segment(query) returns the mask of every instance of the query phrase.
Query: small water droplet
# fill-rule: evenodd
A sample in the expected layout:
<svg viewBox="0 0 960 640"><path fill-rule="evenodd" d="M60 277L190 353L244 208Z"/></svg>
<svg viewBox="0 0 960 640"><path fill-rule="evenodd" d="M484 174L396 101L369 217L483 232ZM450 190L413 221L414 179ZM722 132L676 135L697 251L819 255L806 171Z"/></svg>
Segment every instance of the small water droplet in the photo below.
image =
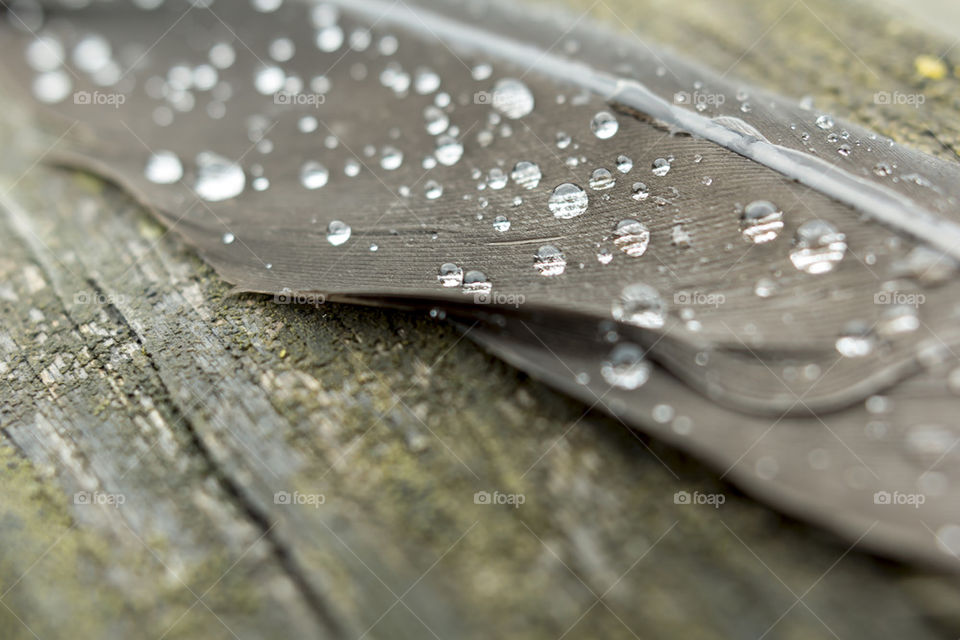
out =
<svg viewBox="0 0 960 640"><path fill-rule="evenodd" d="M588 195L582 188L575 184L571 183L562 183L556 187L549 198L548 207L555 217L561 219L570 219L578 216L582 214L587 210L588 204Z"/></svg>
<svg viewBox="0 0 960 640"><path fill-rule="evenodd" d="M844 234L840 233L833 225L825 221L817 219L805 222L798 228L794 242L794 247L790 253L791 261L797 269L809 274L821 274L831 272L844 257L847 247Z"/></svg>
<svg viewBox="0 0 960 640"><path fill-rule="evenodd" d="M435 152L435 156L438 162L445 166L453 166L459 161L463 154L463 146L457 139L449 135L443 135L437 138L437 146Z"/></svg>
<svg viewBox="0 0 960 640"><path fill-rule="evenodd" d="M531 190L537 187L542 177L541 171L538 165L532 162L526 161L521 161L516 163L511 173L511 177L514 182L525 189Z"/></svg>
<svg viewBox="0 0 960 640"><path fill-rule="evenodd" d="M427 199L434 200L440 197L443 192L443 188L441 184L435 180L428 180L425 184L425 195Z"/></svg>
<svg viewBox="0 0 960 640"><path fill-rule="evenodd" d="M526 116L534 110L534 98L528 87L521 80L510 78L505 78L496 83L493 90L492 100L493 106L498 112L511 119L516 119Z"/></svg>
<svg viewBox="0 0 960 640"><path fill-rule="evenodd" d="M151 155L146 165L144 175L150 181L156 184L172 184L180 180L183 175L183 169L181 161L176 154L170 151L158 151Z"/></svg>
<svg viewBox="0 0 960 640"><path fill-rule="evenodd" d="M746 241L758 244L769 242L777 238L784 226L782 211L771 202L762 200L752 202L746 206L742 214L740 227L741 235Z"/></svg>
<svg viewBox="0 0 960 640"><path fill-rule="evenodd" d="M463 282L464 275L462 268L453 263L444 263L439 269L437 278L441 285L448 288L459 287Z"/></svg>
<svg viewBox="0 0 960 640"><path fill-rule="evenodd" d="M426 129L429 134L434 135L438 135L446 131L449 125L449 118L445 112L439 107L432 105L428 105L424 110L424 117L426 121Z"/></svg>
<svg viewBox="0 0 960 640"><path fill-rule="evenodd" d="M343 222L338 220L333 220L328 224L326 235L327 241L334 246L339 246L344 244L350 238L352 231L350 226Z"/></svg>
<svg viewBox="0 0 960 640"><path fill-rule="evenodd" d="M508 178L505 172L497 166L488 172L487 181L487 186L493 190L499 190L504 188L507 184Z"/></svg>
<svg viewBox="0 0 960 640"><path fill-rule="evenodd" d="M61 102L68 97L72 88L72 82L70 76L65 72L61 70L55 70L41 73L34 79L32 87L34 96L43 103L50 104L55 104Z"/></svg>
<svg viewBox="0 0 960 640"><path fill-rule="evenodd" d="M387 146L382 149L380 164L383 169L391 171L397 169L402 165L404 156L402 151L392 146Z"/></svg>
<svg viewBox="0 0 960 640"><path fill-rule="evenodd" d="M234 233L227 232L223 234L221 239L223 244L228 245L232 244L236 239Z"/></svg>
<svg viewBox="0 0 960 640"><path fill-rule="evenodd" d="M321 188L327 184L329 177L329 172L325 166L315 161L308 161L301 167L300 178L301 184L306 188L312 190Z"/></svg>
<svg viewBox="0 0 960 640"><path fill-rule="evenodd" d="M592 174L588 185L594 190L607 190L613 188L615 185L616 181L611 172L604 168L597 168Z"/></svg>
<svg viewBox="0 0 960 640"><path fill-rule="evenodd" d="M613 318L618 321L648 329L658 329L664 327L666 312L666 306L659 294L655 289L646 284L638 283L625 286L619 297L614 300L611 310Z"/></svg>
<svg viewBox="0 0 960 640"><path fill-rule="evenodd" d="M816 122L816 126L823 130L828 130L832 129L835 125L834 119L828 115L822 115L817 118Z"/></svg>
<svg viewBox="0 0 960 640"><path fill-rule="evenodd" d="M601 364L601 375L607 383L614 387L627 390L634 390L646 383L650 376L652 367L645 357L643 350L639 347L630 343L622 343L615 346L605 361Z"/></svg>
<svg viewBox="0 0 960 640"><path fill-rule="evenodd" d="M773 280L769 278L761 278L756 283L754 289L754 294L761 298L766 298L770 297L776 293L778 289L777 283Z"/></svg>
<svg viewBox="0 0 960 640"><path fill-rule="evenodd" d="M619 124L614 115L607 111L600 111L593 116L590 125L591 129L595 136L600 139L608 139L614 136L617 132L619 128Z"/></svg>
<svg viewBox="0 0 960 640"><path fill-rule="evenodd" d="M493 226L495 230L502 233L508 231L511 225L510 221L506 217L502 215L497 215L493 223Z"/></svg>
<svg viewBox="0 0 960 640"><path fill-rule="evenodd" d="M625 219L618 224L614 232L614 244L623 252L632 257L640 257L646 252L650 238L650 233L648 228L642 223L636 220L630 219Z"/></svg>
<svg viewBox="0 0 960 640"><path fill-rule="evenodd" d="M835 345L838 352L843 356L852 358L869 356L872 353L875 345L875 339L868 325L858 322L854 322L847 325L844 330L842 335L837 339Z"/></svg>
<svg viewBox="0 0 960 640"><path fill-rule="evenodd" d="M620 173L625 174L630 172L633 168L633 160L629 157L625 155L619 155L616 162L617 169Z"/></svg>
<svg viewBox="0 0 960 640"><path fill-rule="evenodd" d="M873 173L878 176L883 177L889 176L893 173L893 169L890 164L884 162L880 162L875 165L873 169Z"/></svg>
<svg viewBox="0 0 960 640"><path fill-rule="evenodd" d="M440 87L441 81L440 76L435 72L429 68L421 67L415 71L414 90L421 95L426 95L434 92Z"/></svg>
<svg viewBox="0 0 960 640"><path fill-rule="evenodd" d="M237 196L242 192L245 186L245 173L240 166L217 154L210 152L200 152L196 158L196 178L194 189L198 196L204 200L211 202L223 201Z"/></svg>
<svg viewBox="0 0 960 640"><path fill-rule="evenodd" d="M610 263L613 258L613 254L607 249L601 249L597 254L597 259L599 263L605 265Z"/></svg>
<svg viewBox="0 0 960 640"><path fill-rule="evenodd" d="M667 159L663 158L658 158L653 162L652 169L652 173L657 176L662 177L668 174L671 169L671 163Z"/></svg>
<svg viewBox="0 0 960 640"><path fill-rule="evenodd" d="M468 294L484 294L489 293L492 289L492 283L488 281L484 273L477 270L470 270L463 277L462 292Z"/></svg>
<svg viewBox="0 0 960 640"><path fill-rule="evenodd" d="M534 266L540 275L545 276L556 276L564 273L567 263L564 255L558 248L552 245L545 245L540 247L535 255Z"/></svg>
<svg viewBox="0 0 960 640"><path fill-rule="evenodd" d="M635 182L632 187L632 195L633 199L640 201L647 199L649 196L649 190L646 184L641 182Z"/></svg>

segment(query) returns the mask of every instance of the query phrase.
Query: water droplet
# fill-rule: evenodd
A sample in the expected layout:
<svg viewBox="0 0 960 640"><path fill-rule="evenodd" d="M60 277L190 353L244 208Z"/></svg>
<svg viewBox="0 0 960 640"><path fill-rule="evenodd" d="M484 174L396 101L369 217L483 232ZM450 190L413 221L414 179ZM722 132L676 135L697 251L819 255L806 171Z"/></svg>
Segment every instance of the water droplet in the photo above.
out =
<svg viewBox="0 0 960 640"><path fill-rule="evenodd" d="M144 175L150 181L156 184L172 184L180 180L183 175L183 168L181 162L176 154L170 151L156 151L149 159L145 168Z"/></svg>
<svg viewBox="0 0 960 640"><path fill-rule="evenodd" d="M387 146L382 149L380 164L383 169L392 171L397 169L402 165L403 159L403 152L392 146Z"/></svg>
<svg viewBox="0 0 960 640"><path fill-rule="evenodd" d="M316 35L316 45L321 51L329 53L338 50L342 45L344 41L344 33L338 25L334 24L321 28Z"/></svg>
<svg viewBox="0 0 960 640"><path fill-rule="evenodd" d="M665 304L657 291L649 285L638 283L625 286L619 297L614 300L611 310L613 318L618 321L648 329L658 329L663 327L665 322L666 310Z"/></svg>
<svg viewBox="0 0 960 640"><path fill-rule="evenodd" d="M497 215L493 223L493 226L496 231L501 232L505 232L509 230L511 225L510 221L506 217L502 215Z"/></svg>
<svg viewBox="0 0 960 640"><path fill-rule="evenodd" d="M442 286L450 288L455 287L459 287L463 282L464 276L462 268L452 263L444 263L439 269L438 276L438 280Z"/></svg>
<svg viewBox="0 0 960 640"><path fill-rule="evenodd" d="M816 126L823 130L828 130L832 129L835 125L834 119L828 115L822 115L817 118L816 122Z"/></svg>
<svg viewBox="0 0 960 640"><path fill-rule="evenodd" d="M612 261L613 257L612 253L607 249L601 249L597 254L597 259L599 263L604 265L608 264Z"/></svg>
<svg viewBox="0 0 960 640"><path fill-rule="evenodd" d="M796 268L808 274L821 274L830 272L844 257L847 247L844 234L840 233L832 224L822 220L812 220L804 223L798 228L794 242L794 247L791 251L790 258Z"/></svg>
<svg viewBox="0 0 960 640"><path fill-rule="evenodd" d="M563 132L558 132L556 135L556 144L559 149L565 149L572 143L572 138L567 134Z"/></svg>
<svg viewBox="0 0 960 640"><path fill-rule="evenodd" d="M594 190L606 190L614 187L616 182L616 181L611 172L604 168L597 168L592 174L588 185Z"/></svg>
<svg viewBox="0 0 960 640"><path fill-rule="evenodd" d="M590 125L591 129L595 136L600 139L608 139L614 136L617 132L619 128L619 124L614 115L607 111L600 111L593 116Z"/></svg>
<svg viewBox="0 0 960 640"><path fill-rule="evenodd" d="M556 187L549 198L548 205L550 210L556 218L563 219L570 219L578 216L582 214L587 210L588 204L588 195L582 188L572 183L563 183Z"/></svg>
<svg viewBox="0 0 960 640"><path fill-rule="evenodd" d="M528 87L522 81L511 78L506 78L497 82L494 87L492 99L493 107L499 112L510 119L518 119L531 113L534 107L534 98Z"/></svg>
<svg viewBox="0 0 960 640"><path fill-rule="evenodd" d="M109 42L101 36L97 35L92 35L84 38L76 45L73 51L73 62L77 68L88 73L95 73L108 65L111 59L111 48Z"/></svg>
<svg viewBox="0 0 960 640"><path fill-rule="evenodd" d="M72 88L72 82L70 77L65 71L58 70L41 73L35 77L32 87L35 97L43 103L54 104L61 102L68 97Z"/></svg>
<svg viewBox="0 0 960 640"><path fill-rule="evenodd" d="M424 110L424 117L426 121L426 130L431 135L438 135L446 131L449 125L449 118L445 112L439 107L432 105L428 105Z"/></svg>
<svg viewBox="0 0 960 640"><path fill-rule="evenodd" d="M540 275L545 276L556 276L564 273L567 263L564 255L558 248L552 245L545 245L540 247L535 255L534 266Z"/></svg>
<svg viewBox="0 0 960 640"><path fill-rule="evenodd" d="M641 182L635 182L632 187L632 195L633 199L640 201L647 199L649 195L649 190L646 184Z"/></svg>
<svg viewBox="0 0 960 640"><path fill-rule="evenodd" d="M53 37L49 36L40 36L31 41L26 50L26 56L28 63L34 70L42 72L55 70L64 64L64 50L60 41Z"/></svg>
<svg viewBox="0 0 960 640"><path fill-rule="evenodd" d="M326 238L329 243L334 246L339 246L344 244L350 238L352 231L351 227L342 221L334 220L329 223L327 229Z"/></svg>
<svg viewBox="0 0 960 640"><path fill-rule="evenodd" d="M531 190L537 187L542 177L541 171L538 165L532 162L525 161L521 161L516 163L511 173L512 180L518 185L525 189Z"/></svg>
<svg viewBox="0 0 960 640"><path fill-rule="evenodd" d="M745 208L741 217L740 229L742 236L746 241L758 244L769 242L777 238L784 226L782 211L771 202L762 200L749 203Z"/></svg>
<svg viewBox="0 0 960 640"><path fill-rule="evenodd" d="M435 72L429 68L421 67L415 71L414 88L419 95L426 95L434 92L440 87L441 81L440 76Z"/></svg>
<svg viewBox="0 0 960 640"><path fill-rule="evenodd" d="M286 79L286 75L282 69L276 66L268 66L262 68L255 74L254 85L257 91L263 95L270 95L275 94L282 90Z"/></svg>
<svg viewBox="0 0 960 640"><path fill-rule="evenodd" d="M875 344L875 339L867 325L859 322L853 322L846 326L843 333L836 341L835 345L838 352L845 357L864 357L870 355L873 351Z"/></svg>
<svg viewBox="0 0 960 640"><path fill-rule="evenodd" d="M210 152L202 152L196 156L197 175L194 189L199 197L210 202L216 202L226 200L238 196L243 190L245 186L245 173L240 166L217 154Z"/></svg>
<svg viewBox="0 0 960 640"><path fill-rule="evenodd" d="M650 376L652 367L645 357L643 350L639 347L630 343L622 343L615 346L605 361L601 364L601 375L607 383L614 387L627 390L634 390L646 383Z"/></svg>
<svg viewBox="0 0 960 640"><path fill-rule="evenodd" d="M843 144L837 150L840 155L846 157L850 156L852 152L851 146L847 144Z"/></svg>
<svg viewBox="0 0 960 640"><path fill-rule="evenodd" d="M633 160L629 157L625 155L619 155L616 161L616 166L618 171L623 174L629 173L633 168Z"/></svg>
<svg viewBox="0 0 960 640"><path fill-rule="evenodd" d="M504 188L508 182L508 178L505 172L497 166L489 171L487 178L487 186L493 190L499 190Z"/></svg>
<svg viewBox="0 0 960 640"><path fill-rule="evenodd" d="M221 240L223 244L228 245L233 243L236 239L234 234L229 232L225 232L222 236Z"/></svg>
<svg viewBox="0 0 960 640"><path fill-rule="evenodd" d="M671 164L667 159L663 158L658 158L653 162L652 169L652 173L657 176L662 177L668 174L671 168Z"/></svg>
<svg viewBox="0 0 960 640"><path fill-rule="evenodd" d="M890 176L893 172L891 165L885 162L880 162L875 165L873 169L873 173L878 176L883 177Z"/></svg>
<svg viewBox="0 0 960 640"><path fill-rule="evenodd" d="M761 278L756 283L754 289L754 294L761 298L766 298L770 297L776 293L778 289L777 283L773 280L769 278Z"/></svg>
<svg viewBox="0 0 960 640"><path fill-rule="evenodd" d="M646 252L650 238L650 233L647 227L640 222L632 219L626 219L617 224L614 234L614 243L618 248L629 256L634 257L640 257Z"/></svg>
<svg viewBox="0 0 960 640"><path fill-rule="evenodd" d="M345 161L344 168L344 173L349 177L355 177L360 173L361 167L360 163L354 159L349 159Z"/></svg>
<svg viewBox="0 0 960 640"><path fill-rule="evenodd" d="M321 188L327 184L329 177L329 172L325 166L315 161L308 161L302 166L300 174L301 184L306 188L312 190Z"/></svg>
<svg viewBox="0 0 960 640"><path fill-rule="evenodd" d="M877 332L884 337L890 337L915 331L919 328L920 324L917 307L905 305L897 305L891 307L883 312L877 325Z"/></svg>
<svg viewBox="0 0 960 640"><path fill-rule="evenodd" d="M435 180L428 180L425 184L425 194L427 199L434 200L440 197L443 192L443 188L441 184Z"/></svg>
<svg viewBox="0 0 960 640"><path fill-rule="evenodd" d="M489 282L483 272L476 270L470 270L463 277L462 291L467 294L481 294L490 293L493 284Z"/></svg>
<svg viewBox="0 0 960 640"><path fill-rule="evenodd" d="M438 162L445 166L453 166L459 161L463 154L463 146L454 136L444 135L437 138L437 146L435 152L435 156Z"/></svg>

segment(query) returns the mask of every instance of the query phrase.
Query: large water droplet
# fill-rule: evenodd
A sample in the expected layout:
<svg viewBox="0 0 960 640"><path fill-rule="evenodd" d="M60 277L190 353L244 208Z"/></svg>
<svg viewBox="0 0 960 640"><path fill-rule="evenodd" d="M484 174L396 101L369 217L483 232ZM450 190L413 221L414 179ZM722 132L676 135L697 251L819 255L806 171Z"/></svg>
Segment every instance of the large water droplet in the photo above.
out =
<svg viewBox="0 0 960 640"><path fill-rule="evenodd" d="M516 163L511 173L511 177L514 182L525 189L531 190L537 187L542 177L541 171L538 165L532 162L525 161L521 161Z"/></svg>
<svg viewBox="0 0 960 640"><path fill-rule="evenodd" d="M327 184L329 177L329 171L325 166L315 161L308 161L302 166L300 174L301 184L306 188L312 190L321 188Z"/></svg>
<svg viewBox="0 0 960 640"><path fill-rule="evenodd" d="M632 257L640 257L646 252L650 238L650 233L647 227L641 222L631 219L625 219L618 224L614 232L614 244L623 252Z"/></svg>
<svg viewBox="0 0 960 640"><path fill-rule="evenodd" d="M281 68L274 66L268 66L259 70L255 75L254 84L257 91L263 95L270 95L275 94L282 90L287 76Z"/></svg>
<svg viewBox="0 0 960 640"><path fill-rule="evenodd" d="M625 286L619 297L614 300L611 309L612 316L615 320L643 328L654 329L663 328L665 321L666 307L664 302L657 291L648 285L641 283Z"/></svg>
<svg viewBox="0 0 960 640"><path fill-rule="evenodd" d="M464 275L462 268L453 263L444 263L439 269L437 278L441 285L449 288L458 287L463 283Z"/></svg>
<svg viewBox="0 0 960 640"><path fill-rule="evenodd" d="M835 125L834 119L828 115L822 115L817 118L816 122L816 126L824 130L828 130L832 129Z"/></svg>
<svg viewBox="0 0 960 640"><path fill-rule="evenodd" d="M761 200L752 202L746 206L742 214L740 230L744 239L755 244L762 244L773 240L778 237L784 226L782 212L775 205L768 201Z"/></svg>
<svg viewBox="0 0 960 640"><path fill-rule="evenodd" d="M462 292L469 294L485 294L490 292L492 288L492 283L488 281L484 273L477 270L470 270L463 277Z"/></svg>
<svg viewBox="0 0 960 640"><path fill-rule="evenodd" d="M65 72L61 70L54 70L37 75L32 85L34 96L43 103L54 104L61 102L69 96L72 88L72 82L70 76Z"/></svg>
<svg viewBox="0 0 960 640"><path fill-rule="evenodd" d="M555 276L564 273L567 263L564 255L558 248L552 245L545 245L540 247L535 255L534 266L540 275L545 276Z"/></svg>
<svg viewBox="0 0 960 640"><path fill-rule="evenodd" d="M648 381L652 368L650 364L646 359L643 350L639 347L630 343L622 343L615 346L608 357L601 365L601 375L607 383L614 387L629 390L637 389Z"/></svg>
<svg viewBox="0 0 960 640"><path fill-rule="evenodd" d="M493 107L499 112L510 119L518 119L531 113L534 107L534 98L528 87L522 81L511 78L506 78L497 82L494 88L492 97Z"/></svg>
<svg viewBox="0 0 960 640"><path fill-rule="evenodd" d="M403 164L403 152L392 146L387 146L382 149L382 153L380 163L383 169L392 171L397 169Z"/></svg>
<svg viewBox="0 0 960 640"><path fill-rule="evenodd" d="M245 186L245 173L239 165L217 154L210 152L202 152L196 156L197 173L194 189L199 197L210 202L216 202L226 200L238 196L243 190Z"/></svg>
<svg viewBox="0 0 960 640"><path fill-rule="evenodd" d="M156 184L171 184L180 180L183 175L183 169L182 164L177 155L170 151L156 151L149 159L145 168L144 175L150 181Z"/></svg>
<svg viewBox="0 0 960 640"><path fill-rule="evenodd" d="M614 136L617 132L619 128L619 124L614 115L607 111L601 111L595 114L590 124L591 129L596 137L602 139L608 139Z"/></svg>
<svg viewBox="0 0 960 640"><path fill-rule="evenodd" d="M840 233L832 224L822 220L812 220L802 224L798 229L790 255L791 261L797 269L810 274L821 274L831 272L844 257L847 247L844 234Z"/></svg>
<svg viewBox="0 0 960 640"><path fill-rule="evenodd" d="M108 41L100 35L92 35L84 38L76 45L73 51L73 61L76 67L88 73L95 73L108 65L111 59L111 47Z"/></svg>
<svg viewBox="0 0 960 640"><path fill-rule="evenodd" d="M328 242L334 246L339 246L344 244L350 238L352 231L351 227L342 221L336 220L332 220L328 226L326 236Z"/></svg>
<svg viewBox="0 0 960 640"><path fill-rule="evenodd" d="M550 210L556 218L563 219L570 219L578 216L582 214L587 210L588 204L588 197L585 191L580 187L572 183L564 183L557 186L552 193L549 199L548 204Z"/></svg>

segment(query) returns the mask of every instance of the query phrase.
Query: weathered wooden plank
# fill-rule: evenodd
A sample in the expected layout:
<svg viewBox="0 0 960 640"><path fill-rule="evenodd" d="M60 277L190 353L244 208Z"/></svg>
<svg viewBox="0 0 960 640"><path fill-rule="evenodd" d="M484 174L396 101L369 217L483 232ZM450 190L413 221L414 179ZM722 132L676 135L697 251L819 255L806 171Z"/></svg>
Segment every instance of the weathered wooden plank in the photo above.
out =
<svg viewBox="0 0 960 640"><path fill-rule="evenodd" d="M291 307L255 297L236 297L182 245L115 189L88 178L30 165L26 138L8 146L0 168L3 210L0 261L0 376L4 378L2 407L4 497L0 524L0 637L361 637L693 637L792 637L936 637L960 629L955 608L957 585L948 579L885 564L744 499L695 463L544 388L485 355L450 329L417 315L337 306ZM691 1L662 12L655 3L616 3L616 14L632 28L683 49L719 68L738 62L732 72L787 93L815 95L820 104L949 158L957 146L952 78L936 85L913 75L915 52L936 50L918 34L860 14L853 5L754 1L735 5ZM879 110L869 103L873 91L904 85L931 91L922 125L910 113ZM720 509L676 505L672 496L682 490L725 495ZM520 507L474 504L477 490L523 495ZM27 114L8 115L0 129L4 140L30 136ZM72 503L77 490L125 497L117 507ZM324 495L322 506L277 504L277 491Z"/></svg>

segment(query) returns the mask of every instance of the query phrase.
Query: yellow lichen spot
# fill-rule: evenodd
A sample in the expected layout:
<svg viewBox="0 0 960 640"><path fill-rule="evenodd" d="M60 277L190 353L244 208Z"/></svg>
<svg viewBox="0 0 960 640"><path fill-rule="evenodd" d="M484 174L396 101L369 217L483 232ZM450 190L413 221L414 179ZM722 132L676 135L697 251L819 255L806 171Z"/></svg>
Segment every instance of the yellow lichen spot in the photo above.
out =
<svg viewBox="0 0 960 640"><path fill-rule="evenodd" d="M279 353L279 356L281 359L286 357L287 355L287 351L284 347Z"/></svg>
<svg viewBox="0 0 960 640"><path fill-rule="evenodd" d="M920 55L915 60L915 65L918 75L925 79L940 80L947 76L947 66L941 59L928 55Z"/></svg>

